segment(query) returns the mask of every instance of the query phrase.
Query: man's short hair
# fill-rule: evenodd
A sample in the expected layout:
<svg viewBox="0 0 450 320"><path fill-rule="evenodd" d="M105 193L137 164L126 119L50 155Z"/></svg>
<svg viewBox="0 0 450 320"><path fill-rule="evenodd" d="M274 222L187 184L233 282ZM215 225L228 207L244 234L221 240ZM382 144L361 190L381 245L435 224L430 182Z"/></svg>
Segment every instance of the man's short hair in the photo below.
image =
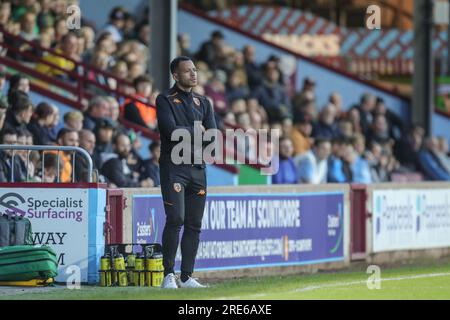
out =
<svg viewBox="0 0 450 320"><path fill-rule="evenodd" d="M17 131L13 128L4 128L0 133L0 140L3 144L4 140L4 137L7 135L17 135Z"/></svg>
<svg viewBox="0 0 450 320"><path fill-rule="evenodd" d="M186 56L179 56L175 58L174 58L170 64L170 70L172 74L177 72L178 68L180 63L186 61L192 61L192 59Z"/></svg>
<svg viewBox="0 0 450 320"><path fill-rule="evenodd" d="M70 112L66 112L63 117L64 122L69 122L67 121L75 120L82 121L84 118L83 114L79 111L68 111Z"/></svg>
<svg viewBox="0 0 450 320"><path fill-rule="evenodd" d="M24 111L28 110L29 108L33 106L32 102L26 94L20 91L16 91L17 95L16 96L12 98L11 106L11 110L15 115L19 114Z"/></svg>
<svg viewBox="0 0 450 320"><path fill-rule="evenodd" d="M330 143L330 139L322 137L319 137L315 139L314 143L314 147L319 147L321 144L326 143Z"/></svg>
<svg viewBox="0 0 450 320"><path fill-rule="evenodd" d="M161 145L159 141L153 141L149 146L149 151L152 152Z"/></svg>
<svg viewBox="0 0 450 320"><path fill-rule="evenodd" d="M57 140L58 140L63 137L67 134L75 132L78 132L75 130L66 128L62 128L58 131L57 136Z"/></svg>
<svg viewBox="0 0 450 320"><path fill-rule="evenodd" d="M146 83L153 84L153 81L151 77L147 75L141 75L134 79L133 84L136 89L138 85L142 83Z"/></svg>

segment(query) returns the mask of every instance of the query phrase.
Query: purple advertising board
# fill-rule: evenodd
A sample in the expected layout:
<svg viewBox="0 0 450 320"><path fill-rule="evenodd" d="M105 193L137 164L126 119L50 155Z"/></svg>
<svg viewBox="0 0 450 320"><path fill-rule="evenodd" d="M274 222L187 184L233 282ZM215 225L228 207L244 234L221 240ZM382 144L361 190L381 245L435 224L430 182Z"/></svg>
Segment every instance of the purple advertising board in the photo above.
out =
<svg viewBox="0 0 450 320"><path fill-rule="evenodd" d="M277 194L211 194L207 196L199 248L196 261L196 270L212 270L321 263L344 260L344 194L340 192L329 192L325 193ZM160 243L165 222L163 202L160 195L133 196L133 243ZM178 249L175 269L179 270L181 255Z"/></svg>

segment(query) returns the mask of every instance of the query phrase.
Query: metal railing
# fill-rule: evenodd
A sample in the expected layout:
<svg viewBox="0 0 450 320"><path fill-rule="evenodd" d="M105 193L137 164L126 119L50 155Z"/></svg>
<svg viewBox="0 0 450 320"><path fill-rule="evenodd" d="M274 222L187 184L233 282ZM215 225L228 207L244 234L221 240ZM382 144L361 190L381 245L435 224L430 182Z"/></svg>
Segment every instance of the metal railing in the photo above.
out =
<svg viewBox="0 0 450 320"><path fill-rule="evenodd" d="M29 174L30 152L33 151L41 151L42 155L41 167L42 175L43 180L45 176L45 160L44 151L57 151L57 183L60 183L60 152L72 152L72 182L75 182L75 164L76 154L79 153L87 162L88 169L87 182L92 183L93 164L92 159L89 153L85 150L79 147L66 146L32 145L34 146L24 145L10 145L0 144L0 150L12 150L11 163L11 170L10 177L12 182L14 182L14 174L15 164L14 160L17 155L15 151L27 151L26 163L27 177L26 181L28 182Z"/></svg>

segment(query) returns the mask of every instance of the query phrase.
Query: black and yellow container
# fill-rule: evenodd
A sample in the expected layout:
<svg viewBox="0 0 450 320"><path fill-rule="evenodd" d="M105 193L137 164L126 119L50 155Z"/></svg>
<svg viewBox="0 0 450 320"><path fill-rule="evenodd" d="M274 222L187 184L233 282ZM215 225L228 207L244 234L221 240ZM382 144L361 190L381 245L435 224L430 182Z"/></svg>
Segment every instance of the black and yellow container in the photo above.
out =
<svg viewBox="0 0 450 320"><path fill-rule="evenodd" d="M150 270L151 276L151 286L154 287L160 287L162 283L164 276L163 260L163 256L162 253L156 252L154 252L148 261L149 261L149 265L148 269Z"/></svg>
<svg viewBox="0 0 450 320"><path fill-rule="evenodd" d="M107 255L101 257L100 262L100 271L99 269L100 277L100 286L105 287L110 287L112 284L111 270L111 266L110 257Z"/></svg>
<svg viewBox="0 0 450 320"><path fill-rule="evenodd" d="M134 277L134 285L137 286L144 286L146 285L145 276L145 260L143 256L144 255L138 255L135 260Z"/></svg>
<svg viewBox="0 0 450 320"><path fill-rule="evenodd" d="M126 258L126 267L128 279L128 283L130 286L134 286L135 285L134 276L135 265L136 259L136 255L132 253L130 254L128 254Z"/></svg>
<svg viewBox="0 0 450 320"><path fill-rule="evenodd" d="M125 265L125 260L122 254L118 254L114 259L114 267L116 275L117 282L120 287L124 287L129 285L128 284L127 273Z"/></svg>

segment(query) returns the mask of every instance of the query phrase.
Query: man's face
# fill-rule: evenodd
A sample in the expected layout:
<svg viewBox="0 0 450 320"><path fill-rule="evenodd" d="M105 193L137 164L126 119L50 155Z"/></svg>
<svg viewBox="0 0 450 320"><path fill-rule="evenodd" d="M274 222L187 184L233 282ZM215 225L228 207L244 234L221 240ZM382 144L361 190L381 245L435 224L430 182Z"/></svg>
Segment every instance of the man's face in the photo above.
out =
<svg viewBox="0 0 450 320"><path fill-rule="evenodd" d="M183 61L178 65L178 69L173 75L174 80L182 86L182 87L191 88L195 87L197 84L197 70L194 64L191 60L187 61Z"/></svg>
<svg viewBox="0 0 450 320"><path fill-rule="evenodd" d="M81 148L85 149L88 153L92 155L94 151L96 140L95 135L91 133L89 134L84 134L80 136L80 139L79 144Z"/></svg>
<svg viewBox="0 0 450 320"><path fill-rule="evenodd" d="M115 147L117 153L123 158L127 158L131 150L131 144L130 140L127 136L123 135L120 135L122 136L118 137Z"/></svg>
<svg viewBox="0 0 450 320"><path fill-rule="evenodd" d="M142 96L146 98L149 98L151 94L152 90L152 84L148 82L142 82L137 85L137 93Z"/></svg>
<svg viewBox="0 0 450 320"><path fill-rule="evenodd" d="M3 138L3 144L8 145L13 145L17 144L17 135L13 134L5 134ZM9 149L8 149L5 151L7 155L12 156L13 151Z"/></svg>
<svg viewBox="0 0 450 320"><path fill-rule="evenodd" d="M322 143L316 147L316 154L319 160L324 160L328 158L330 156L331 152L331 143L329 142L324 142Z"/></svg>
<svg viewBox="0 0 450 320"><path fill-rule="evenodd" d="M28 79L26 78L21 78L19 82L18 87L17 89L22 91L26 93L28 93L30 90L30 84Z"/></svg>
<svg viewBox="0 0 450 320"><path fill-rule="evenodd" d="M91 116L92 116L95 118L105 118L108 116L109 110L109 105L107 101L103 101L103 100L100 102L92 108Z"/></svg>
<svg viewBox="0 0 450 320"><path fill-rule="evenodd" d="M63 48L62 48L65 53L70 55L76 53L78 49L78 41L77 37L73 36L70 36L66 38L63 44Z"/></svg>
<svg viewBox="0 0 450 320"><path fill-rule="evenodd" d="M60 138L58 142L63 146L69 146L78 147L79 143L79 137L77 132L69 132L71 133L67 133L61 138Z"/></svg>
<svg viewBox="0 0 450 320"><path fill-rule="evenodd" d="M99 142L104 143L109 143L112 141L113 133L113 128L109 127L101 127L98 132L98 136Z"/></svg>
<svg viewBox="0 0 450 320"><path fill-rule="evenodd" d="M286 159L292 156L293 152L293 145L290 139L283 139L280 144L280 156L282 159Z"/></svg>
<svg viewBox="0 0 450 320"><path fill-rule="evenodd" d="M22 123L28 124L30 121L33 114L33 107L34 106L30 105L29 106L26 110L22 111L19 115L19 119L20 118Z"/></svg>

